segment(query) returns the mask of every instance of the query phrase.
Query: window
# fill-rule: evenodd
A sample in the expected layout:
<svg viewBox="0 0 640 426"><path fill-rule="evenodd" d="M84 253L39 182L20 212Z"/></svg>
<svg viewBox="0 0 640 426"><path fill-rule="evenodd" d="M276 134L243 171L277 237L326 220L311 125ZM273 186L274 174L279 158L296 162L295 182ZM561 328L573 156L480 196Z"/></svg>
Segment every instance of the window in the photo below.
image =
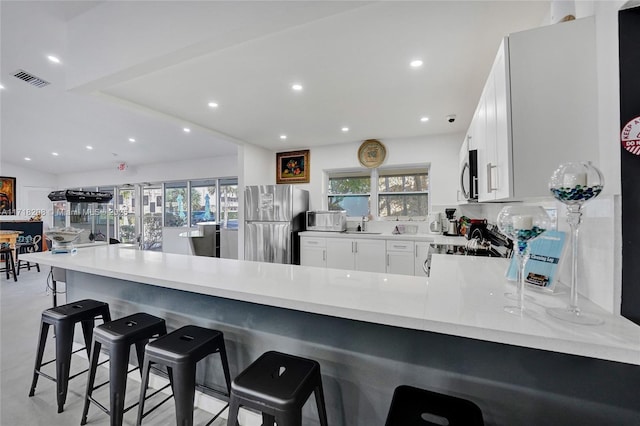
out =
<svg viewBox="0 0 640 426"><path fill-rule="evenodd" d="M183 181L184 182L171 182L165 184L164 211L164 227L187 227L187 221L188 198L187 187L187 182Z"/></svg>
<svg viewBox="0 0 640 426"><path fill-rule="evenodd" d="M220 195L219 203L220 207L220 220L219 222L222 228L238 228L238 190L237 179L222 179L219 181Z"/></svg>
<svg viewBox="0 0 640 426"><path fill-rule="evenodd" d="M210 180L200 180L191 182L191 226L194 227L200 222L217 221L217 180L212 179Z"/></svg>
<svg viewBox="0 0 640 426"><path fill-rule="evenodd" d="M329 173L328 210L346 210L348 216L355 217L365 216L370 213L379 217L408 217L427 216L429 208L429 181L428 166L419 168L403 169L374 169L369 172L362 171L333 173ZM377 206L372 212L369 206Z"/></svg>
<svg viewBox="0 0 640 426"><path fill-rule="evenodd" d="M403 216L413 217L418 216L426 216L428 213L428 186L428 174L416 172L412 173L381 173L378 179L378 214L380 217Z"/></svg>
<svg viewBox="0 0 640 426"><path fill-rule="evenodd" d="M346 210L348 216L365 216L369 214L370 185L371 179L369 176L355 175L350 176L337 176L329 178L329 197L328 204L329 210Z"/></svg>

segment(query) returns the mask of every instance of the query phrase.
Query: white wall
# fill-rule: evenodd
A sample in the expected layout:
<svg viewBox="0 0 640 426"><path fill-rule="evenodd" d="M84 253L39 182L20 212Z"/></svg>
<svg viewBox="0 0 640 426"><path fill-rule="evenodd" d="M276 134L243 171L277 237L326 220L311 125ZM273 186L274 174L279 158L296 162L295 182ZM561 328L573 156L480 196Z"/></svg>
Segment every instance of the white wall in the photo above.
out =
<svg viewBox="0 0 640 426"><path fill-rule="evenodd" d="M57 189L57 177L52 174L40 172L8 163L0 163L0 176L16 177L16 210L17 215L5 216L0 216L0 220L27 220L36 215L37 212L42 212L43 223L50 226L52 222L52 214L51 203L47 196L51 191Z"/></svg>
<svg viewBox="0 0 640 426"><path fill-rule="evenodd" d="M430 180L432 205L457 205L456 197L458 188L458 165L459 151L464 135L460 134L440 135L398 139L379 139L386 146L387 156L381 167L388 167L408 165L420 165L431 164ZM327 208L326 172L331 170L350 169L360 169L365 170L358 161L357 154L362 141L352 143L311 148L310 157L311 176L309 184L300 184L299 188L310 190L310 209L319 210Z"/></svg>

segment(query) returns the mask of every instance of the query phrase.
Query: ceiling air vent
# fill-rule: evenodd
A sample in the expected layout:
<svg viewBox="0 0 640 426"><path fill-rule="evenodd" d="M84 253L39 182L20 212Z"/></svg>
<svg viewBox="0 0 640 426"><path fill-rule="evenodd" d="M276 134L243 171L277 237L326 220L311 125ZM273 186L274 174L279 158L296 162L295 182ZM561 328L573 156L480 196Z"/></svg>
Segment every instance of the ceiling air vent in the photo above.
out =
<svg viewBox="0 0 640 426"><path fill-rule="evenodd" d="M50 83L27 72L23 70L17 70L13 75L18 78L30 84L40 88L49 85Z"/></svg>

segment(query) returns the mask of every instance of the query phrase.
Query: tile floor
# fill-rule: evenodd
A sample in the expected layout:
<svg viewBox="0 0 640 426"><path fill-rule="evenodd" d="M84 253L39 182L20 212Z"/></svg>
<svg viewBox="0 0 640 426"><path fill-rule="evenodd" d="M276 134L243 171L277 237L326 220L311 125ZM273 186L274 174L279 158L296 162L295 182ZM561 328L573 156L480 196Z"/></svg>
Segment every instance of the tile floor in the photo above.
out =
<svg viewBox="0 0 640 426"><path fill-rule="evenodd" d="M35 395L28 397L32 376L41 315L42 311L52 306L52 296L47 290L49 267L41 266L41 272L22 270L17 283L12 280L7 280L3 273L0 280L0 426L68 426L80 424L86 380L86 373L70 381L64 412L58 415L55 393L55 383L41 377L38 382ZM173 400L171 400L145 418L142 426L165 425L175 424ZM89 411L87 426L100 426L109 425L109 417L92 404ZM137 401L139 393L139 382L129 379L127 386L127 406ZM85 357L74 355L72 361L72 373L84 370L89 365ZM203 410L196 409L194 415L194 423L201 425L207 424L213 415ZM124 414L124 425L136 425L137 407ZM108 405L108 385L94 392L95 398ZM54 341L50 330L44 360L53 359ZM99 372L96 382L107 377L106 365ZM54 363L43 368L54 376ZM219 419L214 422L211 426L224 426L227 422ZM59 295L58 304L65 303L64 295ZM75 333L80 333L79 326ZM64 289L64 283L60 287Z"/></svg>

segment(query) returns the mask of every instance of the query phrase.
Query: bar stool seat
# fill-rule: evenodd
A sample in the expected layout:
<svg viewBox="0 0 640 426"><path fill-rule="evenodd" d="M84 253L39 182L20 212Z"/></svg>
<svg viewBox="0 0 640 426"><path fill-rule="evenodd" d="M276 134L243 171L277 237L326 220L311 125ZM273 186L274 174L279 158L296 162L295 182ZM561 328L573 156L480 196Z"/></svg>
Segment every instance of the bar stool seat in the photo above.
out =
<svg viewBox="0 0 640 426"><path fill-rule="evenodd" d="M261 356L235 378L232 383L228 426L234 426L238 424L237 419L239 408L244 406L262 411L263 426L273 426L275 421L280 426L301 426L302 420L302 408L312 393L315 393L316 403L321 426L327 426L326 410L319 363L313 360L273 351L265 353Z"/></svg>
<svg viewBox="0 0 640 426"><path fill-rule="evenodd" d="M401 385L395 389L385 426L419 426L439 424L446 424L452 426L484 426L482 413L479 407L471 401L448 395L405 385Z"/></svg>
<svg viewBox="0 0 640 426"><path fill-rule="evenodd" d="M9 247L4 247L4 246L0 248L0 262L4 262L4 267L0 267L0 272L6 272L6 279L10 279L10 273L13 277L15 283L17 281L17 277L14 259L13 256L13 250Z"/></svg>
<svg viewBox="0 0 640 426"><path fill-rule="evenodd" d="M40 268L39 263L33 263L26 260L21 260L19 255L23 254L32 253L37 251L37 244L33 243L18 243L15 248L16 252L16 261L17 259L16 270L18 276L21 269L26 269L30 271L32 267L37 268L37 271L40 272Z"/></svg>
<svg viewBox="0 0 640 426"><path fill-rule="evenodd" d="M226 394L207 387L207 389L222 395L228 399L231 387L231 381L223 333L219 331L188 324L146 345L139 406L138 411L137 426L141 425L143 418L169 399L170 396L145 413L144 409L145 397L148 384L150 368L154 364L166 365L170 380L170 384L150 395L151 397L167 387L172 386L176 409L176 424L182 426L192 426L196 383L196 366L199 361L212 354L219 353L226 384ZM226 409L225 405L208 424L214 421Z"/></svg>
<svg viewBox="0 0 640 426"><path fill-rule="evenodd" d="M110 321L109 307L107 303L90 299L85 299L45 310L42 314L41 326L33 377L29 397L34 395L39 375L56 382L58 413L62 412L66 398L69 380L87 371L86 370L69 377L72 354L86 349L88 355L91 347L93 329L96 319L100 318L105 322ZM56 341L56 359L42 363L49 328L53 324ZM81 322L86 347L74 351L72 350L75 325ZM56 374L55 378L40 371L42 367L55 361L56 365Z"/></svg>
<svg viewBox="0 0 640 426"><path fill-rule="evenodd" d="M125 408L125 401L127 374L142 366L145 346L151 338L167 334L165 320L146 313L137 313L101 325L95 328L93 334L94 342L90 358L89 376L86 389L81 425L86 425L90 401L95 404L110 417L110 426L122 426L124 413L137 405L137 402L129 407ZM94 386L99 357L102 346L109 352L109 381ZM93 391L101 387L109 382L110 394L110 409L105 407L92 397ZM138 367L128 371L130 348L135 344L138 361Z"/></svg>

